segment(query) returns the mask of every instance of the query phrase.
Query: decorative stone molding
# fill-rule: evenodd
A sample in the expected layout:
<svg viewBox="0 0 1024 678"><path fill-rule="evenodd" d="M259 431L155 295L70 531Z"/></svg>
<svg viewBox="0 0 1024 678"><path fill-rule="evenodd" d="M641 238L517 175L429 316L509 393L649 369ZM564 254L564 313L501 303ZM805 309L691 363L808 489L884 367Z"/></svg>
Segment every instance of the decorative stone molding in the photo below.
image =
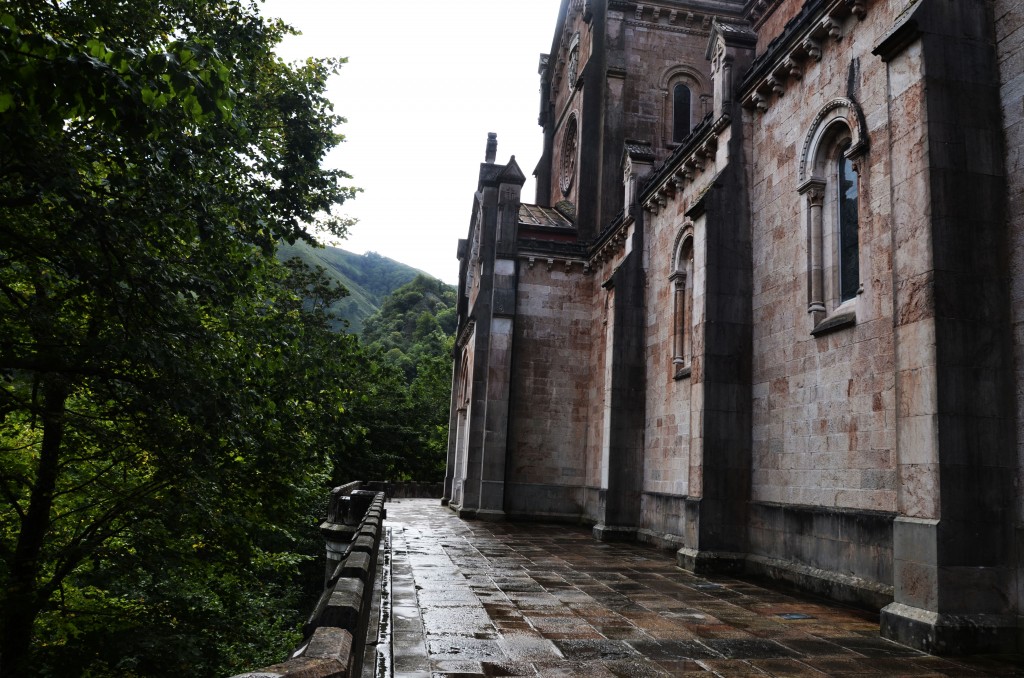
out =
<svg viewBox="0 0 1024 678"><path fill-rule="evenodd" d="M539 257L535 255L521 255L520 258L526 261L527 269L533 270L538 261L542 261L547 271L550 272L554 270L556 266L561 266L562 270L567 274L571 273L574 267L578 264L581 266L583 273L590 274L590 266L589 262L577 258L549 256Z"/></svg>
<svg viewBox="0 0 1024 678"><path fill-rule="evenodd" d="M625 249L625 245L628 235L629 228L632 224L632 221L623 221L614 231L611 236L602 241L599 246L595 249L591 257L591 262L605 262L613 259Z"/></svg>
<svg viewBox="0 0 1024 678"><path fill-rule="evenodd" d="M776 8L780 4L781 0L752 0L748 4L746 11L748 20L752 22L754 29L758 28L771 14Z"/></svg>
<svg viewBox="0 0 1024 678"><path fill-rule="evenodd" d="M641 4L631 7L626 3L611 2L608 9L632 10L632 16L626 19L626 25L637 27L654 28L667 31L697 35L706 35L709 31L715 16L709 13L696 14L692 11L664 8L656 6Z"/></svg>
<svg viewBox="0 0 1024 678"><path fill-rule="evenodd" d="M694 183L701 174L715 166L719 135L728 127L731 121L728 115L713 121L708 119L694 130L687 142L670 157L656 176L655 182L647 187L642 205L646 211L655 214L667 206L670 198L675 199L687 185Z"/></svg>
<svg viewBox="0 0 1024 678"><path fill-rule="evenodd" d="M456 339L456 347L463 348L467 344L469 339L473 334L475 330L475 320L471 319L467 323Z"/></svg>
<svg viewBox="0 0 1024 678"><path fill-rule="evenodd" d="M838 98L829 102L819 111L811 125L802 148L798 173L798 182L802 186L813 179L813 157L818 144L833 120L842 120L850 130L851 138L850 148L846 152L846 156L852 159L858 157L867 151L867 130L864 115L860 107L855 101L845 98Z"/></svg>
<svg viewBox="0 0 1024 678"><path fill-rule="evenodd" d="M694 225L692 220L687 217L679 229L674 239L672 248L673 258L679 252L681 244L684 238L693 236ZM678 272L678 265L674 265L674 272Z"/></svg>
<svg viewBox="0 0 1024 678"><path fill-rule="evenodd" d="M803 74L803 70L799 62L790 57L786 60L785 67L788 73L788 75L794 79L798 80L802 79Z"/></svg>
<svg viewBox="0 0 1024 678"><path fill-rule="evenodd" d="M822 54L820 43L815 39L807 36L801 44L801 48L807 55L811 59L817 62L821 60Z"/></svg>
<svg viewBox="0 0 1024 678"><path fill-rule="evenodd" d="M788 83L802 79L809 62L821 62L826 43L839 43L844 38L842 22L852 16L862 21L867 16L867 3L863 0L832 0L823 4L817 12L800 15L787 27L786 31L752 66L741 88L744 93L741 99L746 108L764 113L768 111L774 98L784 96ZM763 0L752 5L755 15L760 4L774 9L775 1Z"/></svg>

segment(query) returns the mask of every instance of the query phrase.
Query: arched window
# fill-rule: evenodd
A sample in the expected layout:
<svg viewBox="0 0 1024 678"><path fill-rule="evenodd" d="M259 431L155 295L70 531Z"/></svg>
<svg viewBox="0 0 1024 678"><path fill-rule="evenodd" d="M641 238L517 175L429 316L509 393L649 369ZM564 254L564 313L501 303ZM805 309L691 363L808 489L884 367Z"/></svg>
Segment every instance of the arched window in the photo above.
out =
<svg viewBox="0 0 1024 678"><path fill-rule="evenodd" d="M799 192L804 198L804 217L807 231L808 311L813 317L813 334L855 323L855 300L860 292L859 195L858 159L866 150L863 117L855 103L847 99L837 99L825 106L817 117L805 141L799 174L801 180Z"/></svg>
<svg viewBox="0 0 1024 678"><path fill-rule="evenodd" d="M658 88L663 98L662 116L656 143L668 149L684 140L707 112L707 105L710 98L707 93L710 86L705 73L688 65L677 63L666 68L659 79Z"/></svg>
<svg viewBox="0 0 1024 678"><path fill-rule="evenodd" d="M674 250L673 269L670 279L673 298L673 347L672 366L673 376L676 380L690 375L692 361L693 289L694 280L693 271L693 242L692 229L686 228L680 233Z"/></svg>
<svg viewBox="0 0 1024 678"><path fill-rule="evenodd" d="M679 83L674 86L672 91L673 113L673 127L672 138L673 142L677 143L683 140L689 133L692 127L691 121L692 100L692 94L690 89L686 84Z"/></svg>
<svg viewBox="0 0 1024 678"><path fill-rule="evenodd" d="M844 302L855 297L859 288L858 199L858 179L853 161L845 155L850 146L847 142L843 147L836 164L837 168L836 194L837 200L838 252L839 299L840 303Z"/></svg>

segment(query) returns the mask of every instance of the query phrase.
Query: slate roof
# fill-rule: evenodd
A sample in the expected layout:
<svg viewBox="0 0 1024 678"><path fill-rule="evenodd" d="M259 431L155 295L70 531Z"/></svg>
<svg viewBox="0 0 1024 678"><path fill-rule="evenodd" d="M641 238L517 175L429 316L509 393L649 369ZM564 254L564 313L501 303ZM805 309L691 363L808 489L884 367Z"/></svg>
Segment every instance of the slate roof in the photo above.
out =
<svg viewBox="0 0 1024 678"><path fill-rule="evenodd" d="M572 229L574 227L573 223L553 208L529 204L521 204L519 211L519 220L521 224L532 227L553 228Z"/></svg>

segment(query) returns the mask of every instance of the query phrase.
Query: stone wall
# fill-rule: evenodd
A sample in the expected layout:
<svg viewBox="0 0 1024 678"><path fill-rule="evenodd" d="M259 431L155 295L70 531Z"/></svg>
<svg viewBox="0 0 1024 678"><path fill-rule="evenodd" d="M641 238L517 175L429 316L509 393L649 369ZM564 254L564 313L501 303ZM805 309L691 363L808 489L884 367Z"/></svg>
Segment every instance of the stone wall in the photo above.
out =
<svg viewBox="0 0 1024 678"><path fill-rule="evenodd" d="M586 452L588 448L587 411L587 381L592 369L589 360L589 348L592 340L591 305L592 279L584 274L580 263L557 262L549 266L544 260L531 264L521 261L519 267L511 391L513 417L509 429L509 460L506 481L511 489L505 511L513 514L529 512L557 516L580 516L583 512L583 488L586 483Z"/></svg>
<svg viewBox="0 0 1024 678"><path fill-rule="evenodd" d="M626 124L625 137L651 143L657 161L665 160L677 144L672 138L673 111L671 85L680 82L691 88L691 106L690 127L695 127L710 110L711 85L705 69L694 65L704 66L711 17L707 14L692 15L692 10L676 13L674 22L671 9L645 4L640 11L619 12L611 11L608 29L610 49L621 51L621 62L614 64L627 71L622 95L624 120Z"/></svg>
<svg viewBox="0 0 1024 678"><path fill-rule="evenodd" d="M895 511L895 406L892 323L886 95L885 63L870 53L893 21L887 3L874 3L868 23L849 15L841 26L844 39L823 43L821 61L805 60L801 77L788 80L784 95L772 100L766 113L754 112L752 161L750 165L754 252L754 443L753 500L760 501L886 511ZM808 311L808 248L806 198L799 193L801 156L818 114L832 101L847 98L860 106L866 119L868 150L858 163L860 274L862 290L855 299L856 324L812 337L815 319Z"/></svg>

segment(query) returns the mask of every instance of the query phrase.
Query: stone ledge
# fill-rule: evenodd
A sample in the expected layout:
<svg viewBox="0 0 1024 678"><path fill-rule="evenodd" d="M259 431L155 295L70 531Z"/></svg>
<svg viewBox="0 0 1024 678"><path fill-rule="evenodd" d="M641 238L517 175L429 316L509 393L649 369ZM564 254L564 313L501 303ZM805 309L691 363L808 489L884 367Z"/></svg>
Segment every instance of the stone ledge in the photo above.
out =
<svg viewBox="0 0 1024 678"><path fill-rule="evenodd" d="M353 526L340 523L324 522L319 527L321 534L325 540L337 542L347 542L351 540L358 530L358 526Z"/></svg>
<svg viewBox="0 0 1024 678"><path fill-rule="evenodd" d="M669 549L676 550L684 547L684 537L674 534L661 532L645 528L641 528L636 531L637 541L655 546L661 549Z"/></svg>
<svg viewBox="0 0 1024 678"><path fill-rule="evenodd" d="M315 632L302 653L302 657L317 659L327 659L336 661L343 665L348 665L353 645L353 638L350 632L344 629L332 627L319 627Z"/></svg>
<svg viewBox="0 0 1024 678"><path fill-rule="evenodd" d="M852 326L856 324L856 312L851 310L846 312L840 313L827 317L823 320L815 325L810 334L817 337L846 327Z"/></svg>

